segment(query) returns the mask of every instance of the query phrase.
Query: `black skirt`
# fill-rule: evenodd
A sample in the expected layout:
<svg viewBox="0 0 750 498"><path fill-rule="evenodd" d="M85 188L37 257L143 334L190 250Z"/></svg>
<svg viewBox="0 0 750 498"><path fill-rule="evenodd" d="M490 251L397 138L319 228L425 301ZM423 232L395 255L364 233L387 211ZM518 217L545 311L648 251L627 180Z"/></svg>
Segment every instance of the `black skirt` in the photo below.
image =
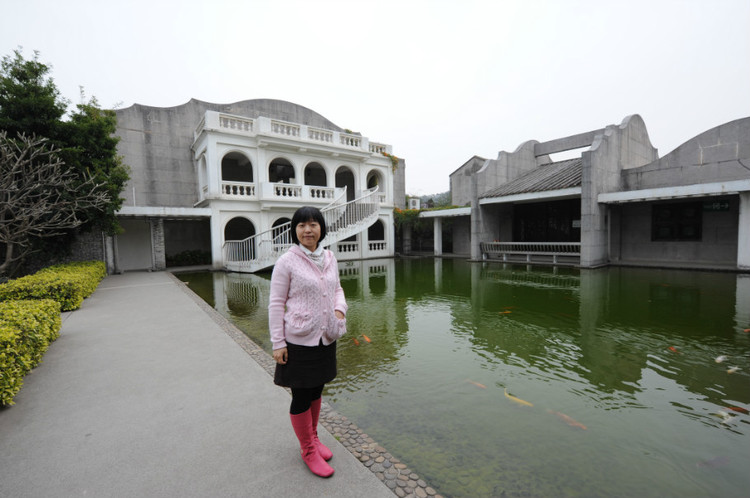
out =
<svg viewBox="0 0 750 498"><path fill-rule="evenodd" d="M276 364L274 383L280 386L294 388L312 388L324 385L334 379L337 373L336 356L336 341L326 347L321 341L318 346L304 346L287 343L288 356L286 365Z"/></svg>

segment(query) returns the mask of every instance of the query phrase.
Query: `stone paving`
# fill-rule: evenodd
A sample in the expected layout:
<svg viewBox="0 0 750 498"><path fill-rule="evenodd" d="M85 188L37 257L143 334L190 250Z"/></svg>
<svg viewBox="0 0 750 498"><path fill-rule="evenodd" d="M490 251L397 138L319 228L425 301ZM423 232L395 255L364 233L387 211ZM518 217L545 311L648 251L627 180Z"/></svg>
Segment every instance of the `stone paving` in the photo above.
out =
<svg viewBox="0 0 750 498"><path fill-rule="evenodd" d="M338 413L323 401L321 409L320 424L366 467L371 471L399 498L410 498L414 497L425 498L429 497L442 498L439 494L405 464L395 457L345 417ZM169 275L179 283L181 288L239 345L273 378L275 363L272 357L256 344L240 330L192 291L174 275Z"/></svg>

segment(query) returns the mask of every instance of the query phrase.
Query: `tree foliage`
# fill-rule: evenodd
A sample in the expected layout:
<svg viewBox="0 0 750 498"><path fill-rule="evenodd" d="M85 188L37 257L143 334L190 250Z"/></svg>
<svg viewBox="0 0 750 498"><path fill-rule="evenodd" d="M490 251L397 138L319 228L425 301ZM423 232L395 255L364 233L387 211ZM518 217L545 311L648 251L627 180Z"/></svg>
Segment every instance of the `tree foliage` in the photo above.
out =
<svg viewBox="0 0 750 498"><path fill-rule="evenodd" d="M107 203L73 202L75 223L65 228L60 227L49 234L43 234L38 230L29 232L34 251L63 247L72 240L74 230L100 229L109 234L117 233L119 226L115 213L123 203L119 196L129 178L128 170L117 153L116 118L114 111L101 109L95 98L87 99L81 90L81 102L69 113L69 101L63 98L50 75L51 67L39 61L39 54L35 51L32 59L26 60L19 48L11 55L3 57L0 67L0 130L5 132L4 142L6 147L21 134L27 137L16 144L15 154L23 148L43 148L46 152L37 156L34 161L23 163L30 168L38 167L35 161L42 157L45 162L59 161L58 170L63 175L68 197L79 196L85 200L106 194ZM6 210L6 217L1 223L12 223L7 217L11 212ZM13 254L12 259L17 262L19 254ZM54 218L55 213L47 213L48 217ZM50 237L54 237L54 244L49 244ZM0 195L6 196L9 192L1 191ZM33 219L41 221L45 217L37 217ZM1 261L5 268L9 261Z"/></svg>

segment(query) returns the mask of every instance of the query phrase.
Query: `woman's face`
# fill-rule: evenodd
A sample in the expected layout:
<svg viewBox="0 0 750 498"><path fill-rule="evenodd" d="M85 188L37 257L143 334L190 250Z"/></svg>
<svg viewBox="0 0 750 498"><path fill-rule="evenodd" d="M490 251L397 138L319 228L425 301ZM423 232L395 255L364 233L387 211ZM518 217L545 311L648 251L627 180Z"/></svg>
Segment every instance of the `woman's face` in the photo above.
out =
<svg viewBox="0 0 750 498"><path fill-rule="evenodd" d="M316 251L321 234L321 227L316 221L311 220L299 223L295 228L297 237L301 245L311 251Z"/></svg>

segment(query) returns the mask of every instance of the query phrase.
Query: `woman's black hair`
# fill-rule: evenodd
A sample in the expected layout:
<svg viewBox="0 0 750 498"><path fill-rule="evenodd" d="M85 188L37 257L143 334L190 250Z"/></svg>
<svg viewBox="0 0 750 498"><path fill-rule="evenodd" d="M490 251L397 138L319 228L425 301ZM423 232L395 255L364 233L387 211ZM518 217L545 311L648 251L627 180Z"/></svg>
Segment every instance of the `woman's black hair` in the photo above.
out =
<svg viewBox="0 0 750 498"><path fill-rule="evenodd" d="M296 210L292 218L291 225L291 237L294 244L299 244L299 241L296 232L297 225L311 220L316 222L320 225L321 233L319 243L325 239L327 231L324 218L320 210L314 207L309 206L305 206Z"/></svg>

